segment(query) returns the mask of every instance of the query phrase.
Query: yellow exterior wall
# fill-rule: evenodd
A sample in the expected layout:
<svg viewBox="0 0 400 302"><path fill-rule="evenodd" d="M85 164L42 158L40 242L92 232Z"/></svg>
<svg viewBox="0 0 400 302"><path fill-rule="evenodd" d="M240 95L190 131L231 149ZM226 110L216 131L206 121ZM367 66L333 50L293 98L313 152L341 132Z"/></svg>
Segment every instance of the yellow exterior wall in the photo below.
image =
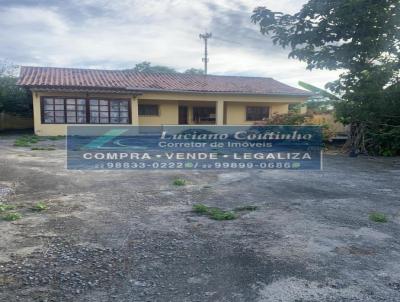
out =
<svg viewBox="0 0 400 302"><path fill-rule="evenodd" d="M175 101L141 100L139 98L139 105L144 104L150 104L159 106L159 116L139 116L139 125L174 125L178 124L178 103Z"/></svg>
<svg viewBox="0 0 400 302"><path fill-rule="evenodd" d="M288 104L272 103L250 102L246 103L240 102L225 102L225 123L229 125L249 125L254 124L254 121L246 121L246 106L269 106L270 117L274 114L281 114L288 113Z"/></svg>
<svg viewBox="0 0 400 302"><path fill-rule="evenodd" d="M66 133L66 125L56 124L53 125L49 124L42 124L41 119L41 111L40 100L41 94L35 92L31 95L33 95L33 104L34 126L34 130L36 135L43 136L48 136L65 135ZM52 94L45 94L49 96Z"/></svg>
<svg viewBox="0 0 400 302"><path fill-rule="evenodd" d="M66 135L67 124L41 124L41 111L40 100L41 96L91 98L115 98L132 99L131 105L132 125L171 125L178 124L178 109L179 105L187 105L189 110L188 119L189 124L193 122L192 111L192 106L216 106L217 101L224 101L223 119L224 124L237 125L255 123L245 120L246 106L253 105L263 105L270 106L270 113L288 113L288 104L293 103L301 103L305 101L306 97L290 97L238 95L212 94L170 93L166 92L158 93L144 93L136 97L132 95L91 93L44 92L34 91L33 96L34 122L35 134L42 136ZM136 104L159 104L159 116L138 116ZM88 126L97 126L93 124Z"/></svg>

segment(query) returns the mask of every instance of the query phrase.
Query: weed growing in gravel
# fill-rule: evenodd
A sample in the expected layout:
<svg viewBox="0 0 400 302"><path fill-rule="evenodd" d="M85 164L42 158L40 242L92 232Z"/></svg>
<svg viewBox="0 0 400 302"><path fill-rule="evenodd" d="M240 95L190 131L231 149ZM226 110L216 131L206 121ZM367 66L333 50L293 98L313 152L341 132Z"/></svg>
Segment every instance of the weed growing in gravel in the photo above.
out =
<svg viewBox="0 0 400 302"><path fill-rule="evenodd" d="M218 220L232 220L237 218L237 216L232 212L228 211L224 211L218 208L210 208L209 212L209 216L211 219Z"/></svg>
<svg viewBox="0 0 400 302"><path fill-rule="evenodd" d="M202 214L207 216L212 219L217 220L232 220L237 218L237 216L233 213L234 212L221 210L220 208L214 207L209 207L205 205L201 204L197 204L193 205L193 211L199 214Z"/></svg>
<svg viewBox="0 0 400 302"><path fill-rule="evenodd" d="M186 185L186 180L180 178L176 178L175 180L174 178L173 185L178 186L182 186Z"/></svg>
<svg viewBox="0 0 400 302"><path fill-rule="evenodd" d="M22 215L21 214L16 212L11 212L13 213L9 213L3 216L3 219L7 221L14 221L18 220L22 218Z"/></svg>
<svg viewBox="0 0 400 302"><path fill-rule="evenodd" d="M35 204L32 208L33 211L35 211L39 212L44 211L48 209L47 205L43 202L39 202Z"/></svg>
<svg viewBox="0 0 400 302"><path fill-rule="evenodd" d="M53 147L47 146L44 147L38 146L36 147L31 147L31 150L36 151L50 151L57 150Z"/></svg>
<svg viewBox="0 0 400 302"><path fill-rule="evenodd" d="M40 141L44 141L49 140L53 141L60 140L65 138L65 136L57 136L43 137L39 137L35 135L25 135L18 138L14 141L14 146L19 147L31 147L32 144L36 144ZM55 150L54 148L50 147L33 147L30 149L35 150L47 150L45 151Z"/></svg>
<svg viewBox="0 0 400 302"><path fill-rule="evenodd" d="M7 211L15 209L15 206L11 205L7 205L7 204L0 203L0 213L3 213Z"/></svg>
<svg viewBox="0 0 400 302"><path fill-rule="evenodd" d="M377 212L373 212L369 214L369 218L371 221L383 223L387 222L388 220L385 214L383 213Z"/></svg>
<svg viewBox="0 0 400 302"><path fill-rule="evenodd" d="M14 146L19 147L30 147L32 143L33 144L34 144L38 143L39 139L37 136L33 135L27 135L20 137L15 140L14 145Z"/></svg>
<svg viewBox="0 0 400 302"><path fill-rule="evenodd" d="M208 207L203 204L197 204L193 205L193 211L197 213L204 214L208 212Z"/></svg>

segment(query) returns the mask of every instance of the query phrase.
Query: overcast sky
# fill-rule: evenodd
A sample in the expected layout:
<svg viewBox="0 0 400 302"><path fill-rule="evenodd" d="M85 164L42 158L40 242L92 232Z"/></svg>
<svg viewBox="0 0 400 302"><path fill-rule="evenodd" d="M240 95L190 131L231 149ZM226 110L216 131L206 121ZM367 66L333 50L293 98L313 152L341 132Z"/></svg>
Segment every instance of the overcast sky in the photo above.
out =
<svg viewBox="0 0 400 302"><path fill-rule="evenodd" d="M287 51L273 45L269 37L260 35L258 27L250 22L251 11L258 6L265 6L271 9L286 12L294 12L300 9L305 0L264 0L260 1L248 0L156 0L63 0L0 0L0 60L7 60L20 65L119 69L132 67L137 63L146 61L175 68L180 71L190 68L202 68L203 43L199 38L199 33L210 30L214 36L209 43L209 74L259 76L271 77L295 86L300 79L321 87L327 82L336 79L338 73L326 71L307 71L304 64L292 59L287 59Z"/></svg>

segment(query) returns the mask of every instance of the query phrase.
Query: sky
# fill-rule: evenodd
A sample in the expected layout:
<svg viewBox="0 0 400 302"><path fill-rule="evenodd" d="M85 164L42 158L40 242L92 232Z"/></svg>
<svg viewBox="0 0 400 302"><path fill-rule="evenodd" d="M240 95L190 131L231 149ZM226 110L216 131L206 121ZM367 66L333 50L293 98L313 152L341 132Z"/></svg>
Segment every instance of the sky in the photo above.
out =
<svg viewBox="0 0 400 302"><path fill-rule="evenodd" d="M322 70L308 71L305 64L293 59L288 59L288 51L274 45L269 36L263 36L259 31L258 25L252 24L250 20L253 9L258 6L265 6L270 9L290 13L297 12L307 0L212 0L113 0L0 0L0 61L7 61L20 65L66 67L112 69L123 69L130 68L143 61L148 61L155 65L165 65L181 71L191 68L203 68L202 62L204 43L199 37L199 33L212 32L213 37L209 41L209 74L271 77L296 87L299 80L322 87L328 82L336 79L339 72Z"/></svg>

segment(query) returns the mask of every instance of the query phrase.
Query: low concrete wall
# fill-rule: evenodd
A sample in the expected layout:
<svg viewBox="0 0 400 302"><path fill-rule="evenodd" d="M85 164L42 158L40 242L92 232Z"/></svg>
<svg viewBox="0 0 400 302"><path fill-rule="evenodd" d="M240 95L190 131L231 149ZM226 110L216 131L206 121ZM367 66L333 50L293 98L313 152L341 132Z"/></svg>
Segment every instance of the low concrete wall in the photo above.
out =
<svg viewBox="0 0 400 302"><path fill-rule="evenodd" d="M23 117L11 115L3 112L0 112L0 131L7 130L18 130L29 129L33 129L33 125L34 125L32 117Z"/></svg>

